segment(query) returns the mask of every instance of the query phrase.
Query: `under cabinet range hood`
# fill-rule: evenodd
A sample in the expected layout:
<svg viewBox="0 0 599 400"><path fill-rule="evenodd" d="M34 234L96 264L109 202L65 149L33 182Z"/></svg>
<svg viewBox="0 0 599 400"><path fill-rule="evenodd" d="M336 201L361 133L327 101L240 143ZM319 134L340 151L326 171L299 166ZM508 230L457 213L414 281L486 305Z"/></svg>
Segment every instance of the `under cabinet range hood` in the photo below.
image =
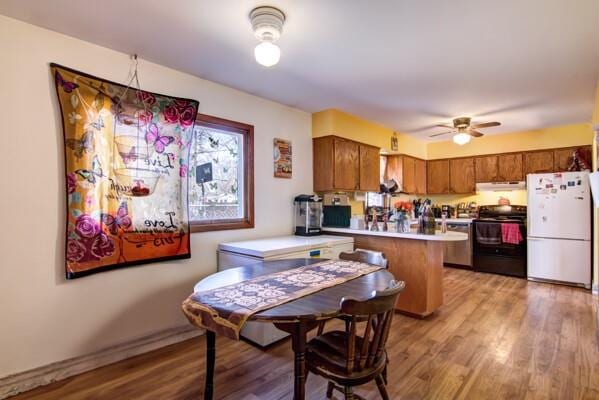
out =
<svg viewBox="0 0 599 400"><path fill-rule="evenodd" d="M526 188L526 183L523 181L511 181L507 182L499 182L477 183L476 186L476 192L487 191L509 191L522 190Z"/></svg>

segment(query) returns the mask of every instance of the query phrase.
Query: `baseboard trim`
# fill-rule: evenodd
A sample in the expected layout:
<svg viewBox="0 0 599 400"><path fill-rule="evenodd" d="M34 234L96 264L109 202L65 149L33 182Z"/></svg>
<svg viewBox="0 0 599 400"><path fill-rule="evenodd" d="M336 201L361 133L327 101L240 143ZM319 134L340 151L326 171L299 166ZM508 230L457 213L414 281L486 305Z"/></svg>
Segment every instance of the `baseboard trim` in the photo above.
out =
<svg viewBox="0 0 599 400"><path fill-rule="evenodd" d="M110 364L195 337L201 335L204 331L189 325L181 327L173 328L104 349L90 354L56 362L30 370L0 378L0 400L32 389Z"/></svg>

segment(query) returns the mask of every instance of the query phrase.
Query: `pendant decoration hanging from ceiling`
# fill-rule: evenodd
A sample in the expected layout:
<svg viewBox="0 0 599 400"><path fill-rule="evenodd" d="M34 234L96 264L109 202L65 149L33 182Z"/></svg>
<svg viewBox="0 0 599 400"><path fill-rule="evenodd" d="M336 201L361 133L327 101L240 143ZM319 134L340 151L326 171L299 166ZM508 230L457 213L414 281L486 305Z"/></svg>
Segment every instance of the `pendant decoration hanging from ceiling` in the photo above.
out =
<svg viewBox="0 0 599 400"><path fill-rule="evenodd" d="M171 97L140 90L137 75L137 59L127 85L118 84L54 64L50 65L61 110L65 149L67 210L66 221L66 276L70 279L114 268L163 260L190 257L190 233L188 215L187 176L189 147L199 103L194 100Z"/></svg>

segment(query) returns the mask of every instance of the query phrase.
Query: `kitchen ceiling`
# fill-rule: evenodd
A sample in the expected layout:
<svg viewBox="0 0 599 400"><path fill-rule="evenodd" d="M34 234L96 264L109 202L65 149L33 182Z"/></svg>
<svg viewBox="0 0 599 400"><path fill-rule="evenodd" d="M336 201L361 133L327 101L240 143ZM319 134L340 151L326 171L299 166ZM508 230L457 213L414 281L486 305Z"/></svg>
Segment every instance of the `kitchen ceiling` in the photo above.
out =
<svg viewBox="0 0 599 400"><path fill-rule="evenodd" d="M430 127L458 116L472 116L474 121L502 121L502 126L486 130L487 135L589 121L593 109L594 93L599 72L599 0L515 0L493 1L467 0L442 1L438 0L325 0L220 1L200 0L104 0L100 2L73 0L1 0L0 13L18 19L126 53L137 53L142 58L311 112L329 108L337 108L423 139L443 129ZM253 51L256 43L247 14L253 7L266 4L281 8L288 15L280 41L281 62L270 69L254 62ZM205 101L198 92L198 100Z"/></svg>

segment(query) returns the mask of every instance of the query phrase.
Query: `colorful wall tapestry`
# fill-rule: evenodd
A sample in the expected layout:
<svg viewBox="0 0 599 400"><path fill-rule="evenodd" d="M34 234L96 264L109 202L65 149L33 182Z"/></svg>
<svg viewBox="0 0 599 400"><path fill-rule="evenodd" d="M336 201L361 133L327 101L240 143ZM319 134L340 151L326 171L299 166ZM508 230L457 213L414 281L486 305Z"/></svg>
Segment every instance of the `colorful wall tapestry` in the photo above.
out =
<svg viewBox="0 0 599 400"><path fill-rule="evenodd" d="M193 100L165 96L114 83L63 67L51 64L61 111L65 144L67 208L66 225L66 276L70 279L105 270L161 260L190 257L190 233L187 212L187 178L189 146L199 103Z"/></svg>

